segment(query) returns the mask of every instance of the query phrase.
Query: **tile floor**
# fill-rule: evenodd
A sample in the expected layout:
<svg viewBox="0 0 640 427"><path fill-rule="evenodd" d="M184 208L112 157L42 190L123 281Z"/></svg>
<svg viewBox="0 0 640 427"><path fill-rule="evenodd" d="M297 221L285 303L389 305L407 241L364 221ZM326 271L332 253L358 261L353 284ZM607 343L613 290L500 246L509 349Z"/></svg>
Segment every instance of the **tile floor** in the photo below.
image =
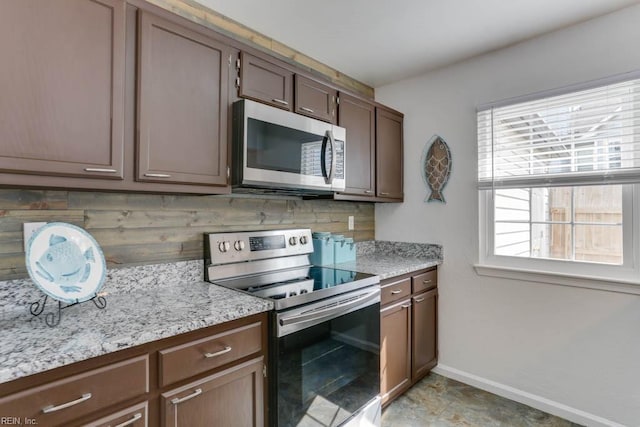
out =
<svg viewBox="0 0 640 427"><path fill-rule="evenodd" d="M430 426L445 427L473 426L486 427L577 427L578 425L530 407L430 372L430 374L393 402L382 413L382 427L426 427Z"/></svg>

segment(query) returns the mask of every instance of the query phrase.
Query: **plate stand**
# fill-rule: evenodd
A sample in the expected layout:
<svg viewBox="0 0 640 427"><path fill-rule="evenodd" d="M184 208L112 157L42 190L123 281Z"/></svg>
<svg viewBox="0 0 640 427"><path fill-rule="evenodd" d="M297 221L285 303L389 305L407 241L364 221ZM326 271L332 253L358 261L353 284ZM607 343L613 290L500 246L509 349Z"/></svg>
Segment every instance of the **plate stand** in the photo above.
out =
<svg viewBox="0 0 640 427"><path fill-rule="evenodd" d="M46 313L45 318L45 322L50 328L59 325L63 309L82 303L78 301L64 305L61 301L57 301L57 310L55 309L51 312ZM30 313L34 316L41 316L48 301L49 296L45 295L43 300L33 302L30 306ZM104 309L107 304L106 298L104 296L96 294L90 299L98 309Z"/></svg>

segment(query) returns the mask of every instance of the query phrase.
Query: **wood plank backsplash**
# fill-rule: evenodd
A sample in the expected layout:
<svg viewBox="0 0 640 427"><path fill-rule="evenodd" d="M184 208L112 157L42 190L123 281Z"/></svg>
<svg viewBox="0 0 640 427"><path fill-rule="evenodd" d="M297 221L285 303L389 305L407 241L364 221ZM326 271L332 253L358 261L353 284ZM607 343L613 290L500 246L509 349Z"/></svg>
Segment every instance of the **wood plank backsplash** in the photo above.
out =
<svg viewBox="0 0 640 427"><path fill-rule="evenodd" d="M357 241L374 239L375 221L374 204L326 200L297 200L269 198L115 193L0 189L0 280L27 277L24 260L22 226L23 222L68 222L84 228L93 235L102 248L109 267L149 264L203 258L203 233L207 232L298 227L307 227L315 231L330 231L352 237ZM355 216L355 231L348 231L348 215Z"/></svg>

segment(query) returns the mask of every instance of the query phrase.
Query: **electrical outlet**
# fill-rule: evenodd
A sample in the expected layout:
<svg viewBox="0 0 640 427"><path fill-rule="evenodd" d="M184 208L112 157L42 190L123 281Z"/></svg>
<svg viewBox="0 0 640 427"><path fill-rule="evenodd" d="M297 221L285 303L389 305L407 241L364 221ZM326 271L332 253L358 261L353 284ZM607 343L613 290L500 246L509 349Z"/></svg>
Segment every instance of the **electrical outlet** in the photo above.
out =
<svg viewBox="0 0 640 427"><path fill-rule="evenodd" d="M34 233L43 226L47 224L46 222L33 222L29 223L23 223L24 248L25 253L26 251L29 240Z"/></svg>
<svg viewBox="0 0 640 427"><path fill-rule="evenodd" d="M348 230L352 231L353 229L354 231L354 216L348 216Z"/></svg>

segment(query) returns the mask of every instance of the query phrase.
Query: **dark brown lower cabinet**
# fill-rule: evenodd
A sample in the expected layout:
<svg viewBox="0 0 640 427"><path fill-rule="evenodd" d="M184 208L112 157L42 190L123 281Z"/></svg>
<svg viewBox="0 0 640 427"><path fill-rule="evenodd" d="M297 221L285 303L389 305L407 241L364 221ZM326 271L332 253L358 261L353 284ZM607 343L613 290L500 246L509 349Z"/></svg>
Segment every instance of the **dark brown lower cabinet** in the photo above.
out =
<svg viewBox="0 0 640 427"><path fill-rule="evenodd" d="M163 416L162 427L197 426L240 427L255 427L264 425L263 397L263 356L244 363L162 394L162 406Z"/></svg>
<svg viewBox="0 0 640 427"><path fill-rule="evenodd" d="M86 427L125 427L123 426L132 427L148 427L148 406L147 402L142 402L142 403L110 415L86 425Z"/></svg>
<svg viewBox="0 0 640 427"><path fill-rule="evenodd" d="M437 270L434 268L387 279L382 282L381 331L381 386L382 402L385 406L426 375L437 363Z"/></svg>
<svg viewBox="0 0 640 427"><path fill-rule="evenodd" d="M421 378L433 368L437 363L437 288L417 295L412 298L412 322L413 326L412 333L412 378Z"/></svg>
<svg viewBox="0 0 640 427"><path fill-rule="evenodd" d="M261 313L210 327L134 347L4 383L0 386L0 415L18 417L34 425L53 427L159 426L218 427L263 427L266 414L267 313Z"/></svg>
<svg viewBox="0 0 640 427"><path fill-rule="evenodd" d="M381 394L384 402L391 400L404 391L409 385L411 381L411 302L410 299L388 306L381 310Z"/></svg>

